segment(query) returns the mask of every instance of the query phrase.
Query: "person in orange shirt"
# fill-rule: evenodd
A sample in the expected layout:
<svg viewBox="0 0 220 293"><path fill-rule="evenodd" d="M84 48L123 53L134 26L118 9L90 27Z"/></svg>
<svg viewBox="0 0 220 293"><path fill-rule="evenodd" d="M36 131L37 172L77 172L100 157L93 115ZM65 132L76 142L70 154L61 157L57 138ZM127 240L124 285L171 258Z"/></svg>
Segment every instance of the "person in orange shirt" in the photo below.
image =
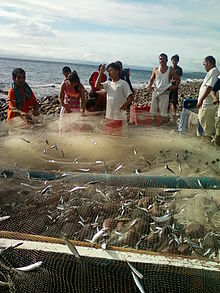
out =
<svg viewBox="0 0 220 293"><path fill-rule="evenodd" d="M26 77L25 72L22 68L17 68L13 70L12 75L12 79L13 81L10 87L8 94L8 107L7 122L13 118L19 116L25 120L28 124L32 122L31 116L29 112L31 108L34 108L32 112L34 116L38 116L39 114L39 106L35 97L30 87L25 81Z"/></svg>

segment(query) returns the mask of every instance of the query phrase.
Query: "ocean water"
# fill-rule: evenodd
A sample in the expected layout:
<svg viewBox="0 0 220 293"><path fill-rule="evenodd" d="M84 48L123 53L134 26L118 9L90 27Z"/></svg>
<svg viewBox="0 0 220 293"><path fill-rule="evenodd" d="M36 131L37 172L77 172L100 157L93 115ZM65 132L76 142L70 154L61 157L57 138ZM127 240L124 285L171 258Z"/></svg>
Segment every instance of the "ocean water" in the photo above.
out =
<svg viewBox="0 0 220 293"><path fill-rule="evenodd" d="M84 87L88 90L89 88L88 80L91 73L97 70L97 65L78 64L74 63L46 61L30 60L14 59L0 58L0 68L1 72L0 77L0 89L4 90L8 90L9 86L11 82L11 74L14 68L19 67L23 68L26 72L27 81L33 90L37 98L40 98L45 96L54 94L58 94L59 88L61 83L63 79L62 68L65 66L69 66L72 70L76 70ZM137 69L130 68L130 77L133 87L136 88L145 86L148 82L152 72L147 70ZM182 79L183 82L200 80L204 78L205 73L193 72L184 73Z"/></svg>

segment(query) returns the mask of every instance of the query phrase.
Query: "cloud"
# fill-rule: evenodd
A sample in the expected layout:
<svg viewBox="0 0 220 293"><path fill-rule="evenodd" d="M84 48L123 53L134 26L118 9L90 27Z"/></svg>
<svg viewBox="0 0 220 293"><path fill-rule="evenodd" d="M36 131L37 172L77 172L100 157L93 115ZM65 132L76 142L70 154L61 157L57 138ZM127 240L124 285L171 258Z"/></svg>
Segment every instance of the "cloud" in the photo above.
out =
<svg viewBox="0 0 220 293"><path fill-rule="evenodd" d="M210 0L203 4L196 0L185 0L182 4L172 0L160 1L120 1L94 0L62 1L54 0L52 5L50 0L40 0L36 1L28 0L0 0L0 23L2 27L0 33L1 41L0 46L1 54L17 54L29 57L72 60L104 61L109 62L118 58L129 64L142 65L148 68L157 65L157 57L160 52L164 51L170 56L177 53L181 56L181 62L189 70L204 70L198 65L205 55L212 54L220 61L220 54L218 16L218 10L212 7L218 7L218 0Z"/></svg>

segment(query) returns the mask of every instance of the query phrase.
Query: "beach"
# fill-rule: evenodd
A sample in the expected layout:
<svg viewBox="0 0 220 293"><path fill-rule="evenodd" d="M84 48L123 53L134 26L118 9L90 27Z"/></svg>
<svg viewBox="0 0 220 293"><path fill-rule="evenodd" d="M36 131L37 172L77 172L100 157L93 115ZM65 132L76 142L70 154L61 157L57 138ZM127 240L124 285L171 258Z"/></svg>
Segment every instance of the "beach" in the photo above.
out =
<svg viewBox="0 0 220 293"><path fill-rule="evenodd" d="M40 106L40 114L52 117L58 117L60 112L60 105L58 99L58 95L59 89L57 89L57 94L49 95L42 96L37 98ZM180 83L179 90L179 105L178 109L177 116L179 116L182 109L182 103L184 99L189 98L194 98L194 99L198 97L199 89L202 82L185 82ZM148 91L145 85L144 85L134 90L134 94L135 98L132 104L139 106L146 105L150 105L150 100ZM7 90L0 89L0 117L1 121L6 120L7 116L8 103L7 100ZM88 99L88 93L86 90L86 96ZM53 91L55 89L52 87Z"/></svg>

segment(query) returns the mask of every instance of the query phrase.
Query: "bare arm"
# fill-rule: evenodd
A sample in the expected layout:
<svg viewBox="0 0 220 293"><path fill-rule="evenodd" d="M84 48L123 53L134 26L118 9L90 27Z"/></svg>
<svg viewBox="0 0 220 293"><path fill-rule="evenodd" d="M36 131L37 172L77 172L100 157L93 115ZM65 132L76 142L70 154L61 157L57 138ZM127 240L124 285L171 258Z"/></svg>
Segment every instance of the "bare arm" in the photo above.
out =
<svg viewBox="0 0 220 293"><path fill-rule="evenodd" d="M101 77L105 70L105 64L102 64L100 69L98 77L95 84L95 87L100 90L101 89L103 89L103 85L101 83Z"/></svg>
<svg viewBox="0 0 220 293"><path fill-rule="evenodd" d="M59 99L58 99L62 107L63 106L65 108L64 100L66 85L65 81L61 86L61 88L59 94Z"/></svg>
<svg viewBox="0 0 220 293"><path fill-rule="evenodd" d="M171 79L175 80L175 85L173 85L169 88L172 92L173 89L175 91L178 87L180 83L180 76L176 73L174 69L172 67L170 74L170 81Z"/></svg>
<svg viewBox="0 0 220 293"><path fill-rule="evenodd" d="M156 77L156 72L158 68L154 68L150 79L149 82L149 94L152 95L153 87L152 86L154 81Z"/></svg>
<svg viewBox="0 0 220 293"><path fill-rule="evenodd" d="M86 101L85 94L85 90L83 85L81 83L80 85L80 92L81 106L82 112L85 113Z"/></svg>
<svg viewBox="0 0 220 293"><path fill-rule="evenodd" d="M134 95L132 94L130 95L129 95L126 102L122 105L121 104L120 110L127 110L128 107L132 102L134 98Z"/></svg>
<svg viewBox="0 0 220 293"><path fill-rule="evenodd" d="M204 93L200 99L199 100L197 104L197 108L200 108L202 106L203 102L210 93L212 89L212 87L211 86L207 86L207 87Z"/></svg>

